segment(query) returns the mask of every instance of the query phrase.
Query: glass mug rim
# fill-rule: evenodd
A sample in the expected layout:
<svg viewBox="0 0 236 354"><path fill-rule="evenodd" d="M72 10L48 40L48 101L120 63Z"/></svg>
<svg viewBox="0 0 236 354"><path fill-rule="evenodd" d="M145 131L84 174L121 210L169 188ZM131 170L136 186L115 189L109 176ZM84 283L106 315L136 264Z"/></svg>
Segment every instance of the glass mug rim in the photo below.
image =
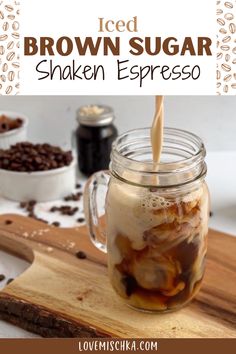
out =
<svg viewBox="0 0 236 354"><path fill-rule="evenodd" d="M180 160L156 163L150 160L146 161L139 160L130 157L136 143L138 154L142 148L150 156L151 150L150 127L130 130L118 136L112 145L110 168L110 172L112 176L130 184L146 187L153 187L153 183L149 182L154 180L154 176L159 176L159 183L154 185L157 189L161 188L176 187L202 180L206 177L207 167L205 162L206 150L202 139L189 131L176 128L165 127L163 141L163 153L170 156L176 156L180 154L185 155ZM121 173L124 169L132 173L141 175L147 177L147 183L138 183L130 178L124 178ZM145 141L147 146L140 147L140 141ZM172 181L174 176L178 176L178 183Z"/></svg>

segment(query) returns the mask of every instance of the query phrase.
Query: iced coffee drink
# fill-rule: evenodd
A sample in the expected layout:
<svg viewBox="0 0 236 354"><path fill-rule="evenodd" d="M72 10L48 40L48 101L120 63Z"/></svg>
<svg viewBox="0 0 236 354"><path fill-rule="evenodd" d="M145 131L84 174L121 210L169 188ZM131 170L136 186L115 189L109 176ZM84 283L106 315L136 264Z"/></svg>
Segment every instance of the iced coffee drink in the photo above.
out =
<svg viewBox="0 0 236 354"><path fill-rule="evenodd" d="M150 129L139 129L128 132L118 137L113 146L109 173L105 171L93 175L87 185L85 199L86 216L92 242L100 249L108 253L108 267L111 284L117 293L131 306L140 310L162 312L172 311L183 306L193 298L199 289L203 279L207 244L208 221L209 209L208 190L204 180L206 175L205 148L200 138L191 133L177 129L163 128L163 97L157 96L156 101L156 111L150 135ZM97 213L96 196L98 186L107 184L107 179L109 179L105 210L106 224L105 236L99 229L99 221Z"/></svg>
<svg viewBox="0 0 236 354"><path fill-rule="evenodd" d="M107 197L107 210L109 274L112 285L118 294L134 307L145 310L172 310L184 305L195 295L201 283L203 276L207 243L206 239L208 220L208 196L207 187L203 184L197 188L185 194L162 196L158 190L132 186L119 181L112 181Z"/></svg>

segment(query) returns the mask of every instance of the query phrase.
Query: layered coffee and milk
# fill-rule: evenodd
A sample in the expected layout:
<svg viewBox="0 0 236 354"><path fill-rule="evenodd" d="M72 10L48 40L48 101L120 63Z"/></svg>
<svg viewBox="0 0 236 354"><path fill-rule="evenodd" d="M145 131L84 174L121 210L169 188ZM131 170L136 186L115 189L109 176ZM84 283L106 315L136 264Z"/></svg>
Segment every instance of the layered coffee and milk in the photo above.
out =
<svg viewBox="0 0 236 354"><path fill-rule="evenodd" d="M152 187L142 187L142 181L136 184L123 183L122 177L127 180L124 170L124 175L119 179L114 178L109 186L106 202L106 215L107 219L109 275L113 286L117 293L131 305L140 309L152 311L168 311L181 307L193 297L199 288L203 277L206 251L207 246L206 241L208 218L208 192L205 183L194 184L191 188L183 190L168 190ZM163 99L158 96L156 113L151 134L154 167L160 161L162 145L163 125ZM155 178L157 177L156 184L158 188L158 172Z"/></svg>

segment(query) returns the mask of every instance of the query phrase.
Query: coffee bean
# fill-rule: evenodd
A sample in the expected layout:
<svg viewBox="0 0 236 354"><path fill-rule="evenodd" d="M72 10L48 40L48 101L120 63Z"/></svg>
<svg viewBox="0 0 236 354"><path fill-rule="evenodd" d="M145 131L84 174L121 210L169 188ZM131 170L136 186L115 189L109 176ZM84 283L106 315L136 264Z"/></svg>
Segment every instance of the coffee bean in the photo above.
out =
<svg viewBox="0 0 236 354"><path fill-rule="evenodd" d="M5 280L5 275L1 274L0 275L0 282L4 280Z"/></svg>
<svg viewBox="0 0 236 354"><path fill-rule="evenodd" d="M70 165L73 159L71 151L64 151L59 147L54 146L47 144L34 144L27 142L21 142L23 143L18 143L12 146L7 150L0 150L0 169L11 170L13 171L24 172L45 171L59 168ZM5 129L3 125L2 129Z"/></svg>
<svg viewBox="0 0 236 354"><path fill-rule="evenodd" d="M15 278L9 278L7 281L7 285L11 283L14 279Z"/></svg>
<svg viewBox="0 0 236 354"><path fill-rule="evenodd" d="M30 200L32 201L25 202L21 202L20 204L20 208L24 209L31 214L34 212L34 209L37 203L35 200Z"/></svg>
<svg viewBox="0 0 236 354"><path fill-rule="evenodd" d="M76 257L80 259L86 259L87 257L86 253L82 251L78 251L76 254Z"/></svg>
<svg viewBox="0 0 236 354"><path fill-rule="evenodd" d="M52 223L53 226L58 227L60 226L60 222L59 222L56 221Z"/></svg>
<svg viewBox="0 0 236 354"><path fill-rule="evenodd" d="M37 201L33 200L31 200L27 202L21 202L19 206L21 207L19 208L25 209L28 213L28 217L32 218L38 221L42 222L46 224L48 224L48 221L44 219L37 217L37 216L34 211L37 203Z"/></svg>
<svg viewBox="0 0 236 354"><path fill-rule="evenodd" d="M35 206L37 202L34 200L30 200L28 203L30 207L34 207Z"/></svg>
<svg viewBox="0 0 236 354"><path fill-rule="evenodd" d="M85 219L81 217L82 218L78 218L77 220L80 224L81 223L85 222Z"/></svg>
<svg viewBox="0 0 236 354"><path fill-rule="evenodd" d="M33 213L35 212L31 212L28 214L28 218L29 217L34 219L37 218L35 214Z"/></svg>
<svg viewBox="0 0 236 354"><path fill-rule="evenodd" d="M80 189L82 186L82 185L78 183L77 185L76 183L76 189Z"/></svg>
<svg viewBox="0 0 236 354"><path fill-rule="evenodd" d="M72 216L76 213L78 213L76 212L80 209L77 207L73 208L71 208L71 209L68 213L68 215Z"/></svg>
<svg viewBox="0 0 236 354"><path fill-rule="evenodd" d="M21 202L20 204L20 208L25 209L27 206L27 202Z"/></svg>
<svg viewBox="0 0 236 354"><path fill-rule="evenodd" d="M9 160L5 158L4 160L3 158L3 166L6 167L10 164L10 160Z"/></svg>
<svg viewBox="0 0 236 354"><path fill-rule="evenodd" d="M49 210L52 212L58 212L63 215L72 216L77 213L79 209L78 207L74 207L74 208L68 205L63 205L59 207L54 206Z"/></svg>
<svg viewBox="0 0 236 354"><path fill-rule="evenodd" d="M6 220L5 223L6 225L10 225L14 222L10 220Z"/></svg>
<svg viewBox="0 0 236 354"><path fill-rule="evenodd" d="M82 193L80 192L77 193L69 195L64 198L64 201L79 201L81 199Z"/></svg>
<svg viewBox="0 0 236 354"><path fill-rule="evenodd" d="M52 208L51 206L50 212L54 212L58 211L58 207L54 206Z"/></svg>
<svg viewBox="0 0 236 354"><path fill-rule="evenodd" d="M35 161L37 164L41 164L43 161L41 157L35 157Z"/></svg>
<svg viewBox="0 0 236 354"><path fill-rule="evenodd" d="M211 211L210 210L209 216L212 217L213 216L213 212Z"/></svg>

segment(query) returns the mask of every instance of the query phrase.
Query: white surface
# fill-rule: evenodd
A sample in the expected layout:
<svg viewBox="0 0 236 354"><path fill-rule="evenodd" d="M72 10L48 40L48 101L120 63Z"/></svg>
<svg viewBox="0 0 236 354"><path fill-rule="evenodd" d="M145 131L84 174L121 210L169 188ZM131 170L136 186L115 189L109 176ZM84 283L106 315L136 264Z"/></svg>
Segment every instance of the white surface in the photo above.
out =
<svg viewBox="0 0 236 354"><path fill-rule="evenodd" d="M150 126L154 112L154 98L150 96L114 96L61 96L41 97L27 96L23 97L17 96L7 97L0 96L0 108L3 110L12 110L19 111L27 115L30 119L29 126L29 138L35 142L49 142L57 144L61 146L66 146L71 139L71 132L76 126L75 116L77 108L83 104L100 103L111 105L115 109L116 119L115 123L120 133L132 129ZM208 151L236 150L236 141L235 137L236 127L236 121L235 117L236 107L236 97L190 96L167 96L165 99L165 125L188 130L193 132L198 135L203 139Z"/></svg>
<svg viewBox="0 0 236 354"><path fill-rule="evenodd" d="M34 209L34 212L37 217L47 221L50 225L51 224L56 221L60 222L60 227L72 227L81 226L82 223L76 221L80 218L84 218L83 202L82 201L83 197L78 201L72 201L66 202L62 200L59 200L51 202L37 203ZM27 216L28 212L20 207L20 203L16 202L0 197L0 214L17 214ZM73 208L78 207L78 211L72 216L61 215L59 212L50 212L51 207L55 206L58 207L64 205L69 206ZM84 187L84 181L80 176L79 183L81 184L81 188L73 191L73 193L81 192Z"/></svg>
<svg viewBox="0 0 236 354"><path fill-rule="evenodd" d="M236 177L235 179L236 171L236 151L232 152L213 152L209 153L207 158L208 168L208 172L207 181L210 189L212 205L211 209L213 212L213 216L210 220L210 227L236 236ZM26 269L27 265L26 263L9 255L0 252L0 274L3 273L9 278L16 276ZM36 337L32 334L0 321L0 337ZM2 203L0 213L7 210L10 205ZM1 286L5 284L2 282Z"/></svg>
<svg viewBox="0 0 236 354"><path fill-rule="evenodd" d="M32 200L43 202L53 201L62 198L71 194L76 183L76 179L77 163L74 159L69 166L64 166L64 167L46 171L39 171L30 173L4 170L0 169L0 193L6 198L21 202Z"/></svg>

